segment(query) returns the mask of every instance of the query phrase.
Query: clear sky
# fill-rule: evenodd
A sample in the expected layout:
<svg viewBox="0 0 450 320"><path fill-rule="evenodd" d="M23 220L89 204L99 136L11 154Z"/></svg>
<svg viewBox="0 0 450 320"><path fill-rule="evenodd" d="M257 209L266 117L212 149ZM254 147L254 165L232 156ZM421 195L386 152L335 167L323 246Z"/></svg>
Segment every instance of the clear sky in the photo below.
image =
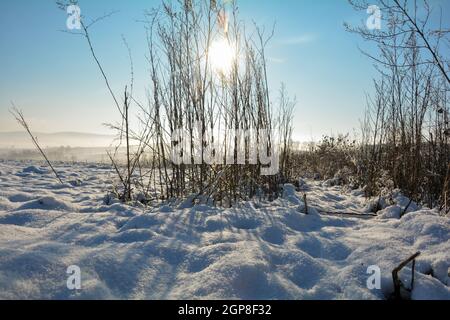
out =
<svg viewBox="0 0 450 320"><path fill-rule="evenodd" d="M269 63L269 75L272 93L276 94L282 81L291 93L297 97L295 124L295 139L301 140L319 139L323 134L352 132L358 129L365 107L365 94L371 92L372 80L375 74L371 61L359 52L358 47L369 48L355 35L349 34L344 30L343 22L362 23L368 18L364 12L355 12L345 0L238 0L242 20L270 27L276 22L275 35L268 49ZM85 39L59 31L66 28L66 14L57 8L54 0L1 0L0 8L0 131L15 131L20 130L8 112L11 99L23 110L35 131L48 132L70 131L98 133L110 133L101 123L116 121L118 116L99 73L91 57ZM144 27L137 21L143 17L143 10L157 6L161 0L81 0L80 5L83 15L89 18L98 17L113 10L118 10L117 14L96 25L91 31L98 55L104 66L116 91L122 92L129 75L128 53L122 42L122 34L126 37L132 51L136 71L137 89L143 91L148 85ZM434 0L434 4L442 4L448 8L450 0Z"/></svg>

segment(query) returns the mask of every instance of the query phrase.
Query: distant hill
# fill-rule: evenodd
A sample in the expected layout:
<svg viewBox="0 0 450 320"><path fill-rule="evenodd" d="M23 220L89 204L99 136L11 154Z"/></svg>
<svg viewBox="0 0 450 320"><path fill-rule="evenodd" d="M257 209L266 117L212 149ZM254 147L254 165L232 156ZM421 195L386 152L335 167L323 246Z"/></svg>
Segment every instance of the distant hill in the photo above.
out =
<svg viewBox="0 0 450 320"><path fill-rule="evenodd" d="M37 137L40 144L43 148L52 147L69 146L74 148L76 147L89 148L108 147L114 140L114 135L106 135L86 133L72 132L46 133L41 133L37 132L33 134ZM0 132L0 148L12 148L25 149L34 147L30 138L26 132Z"/></svg>

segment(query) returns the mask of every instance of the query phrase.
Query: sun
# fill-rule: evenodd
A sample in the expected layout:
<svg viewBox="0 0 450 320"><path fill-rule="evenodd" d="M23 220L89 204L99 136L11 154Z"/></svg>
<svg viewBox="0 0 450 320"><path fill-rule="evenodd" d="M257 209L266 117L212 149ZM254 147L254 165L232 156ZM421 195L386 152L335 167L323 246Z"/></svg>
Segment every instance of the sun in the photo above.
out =
<svg viewBox="0 0 450 320"><path fill-rule="evenodd" d="M234 45L230 43L226 38L222 38L214 41L211 45L209 49L209 57L211 65L214 71L220 74L225 76L230 74L232 70L236 60L236 49Z"/></svg>

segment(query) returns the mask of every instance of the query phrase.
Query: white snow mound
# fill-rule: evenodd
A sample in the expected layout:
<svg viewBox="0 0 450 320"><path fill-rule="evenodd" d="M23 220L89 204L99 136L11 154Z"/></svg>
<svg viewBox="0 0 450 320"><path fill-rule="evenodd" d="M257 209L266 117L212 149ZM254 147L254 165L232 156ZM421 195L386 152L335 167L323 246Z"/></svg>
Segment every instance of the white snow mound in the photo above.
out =
<svg viewBox="0 0 450 320"><path fill-rule="evenodd" d="M359 216L367 202L360 192L346 192L339 186L328 186L319 182L302 180L302 192L296 192L294 185L286 185L281 198L274 201L248 201L230 209L221 209L194 203L192 198L173 206L163 205L159 208L134 207L105 199L114 173L98 165L62 165L56 168L64 176L78 176L83 183L76 187L56 183L54 177L49 173L23 175L21 163L0 162L0 172L7 173L0 178L0 299L386 299L393 291L391 271L401 262L417 251L422 253L417 259L414 288L409 296L413 299L450 299L449 277L450 255L450 220L431 210L412 211L399 218L403 203L384 209L378 218ZM82 289L73 291L67 288L67 268L73 265L80 267ZM367 285L369 266L378 266L381 271L381 290L369 289ZM402 272L402 281L407 285L412 266L407 266ZM304 213L303 192L307 189L308 215ZM339 212L355 212L353 217Z"/></svg>

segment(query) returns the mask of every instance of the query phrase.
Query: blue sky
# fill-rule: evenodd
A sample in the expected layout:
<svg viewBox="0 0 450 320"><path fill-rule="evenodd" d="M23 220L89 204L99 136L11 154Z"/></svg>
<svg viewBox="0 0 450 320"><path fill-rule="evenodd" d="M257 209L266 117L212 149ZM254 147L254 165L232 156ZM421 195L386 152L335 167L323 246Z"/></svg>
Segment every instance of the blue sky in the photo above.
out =
<svg viewBox="0 0 450 320"><path fill-rule="evenodd" d="M366 93L370 93L375 72L370 60L359 52L358 46L371 49L355 35L346 33L343 27L345 21L355 24L363 23L368 16L363 12L355 12L345 0L238 0L241 19L249 23L253 21L269 28L276 22L275 35L268 49L271 92L276 95L281 82L285 83L290 93L296 96L298 101L295 112L295 139L300 140L317 139L326 134L358 130L359 120L363 117ZM99 73L91 57L84 39L59 31L65 29L66 15L57 8L53 0L1 0L0 5L0 131L16 131L20 129L12 120L8 112L11 99L23 110L35 131L49 132L70 131L100 133L109 133L101 124L117 120L117 114ZM157 6L161 0L84 0L80 0L82 15L95 18L113 10L119 10L117 14L95 26L91 31L97 52L117 92L122 92L129 75L128 54L121 40L122 34L126 37L132 51L136 70L137 90L143 91L148 84L147 75L148 66L145 61L145 34L142 24L135 22L143 17L143 10Z"/></svg>

